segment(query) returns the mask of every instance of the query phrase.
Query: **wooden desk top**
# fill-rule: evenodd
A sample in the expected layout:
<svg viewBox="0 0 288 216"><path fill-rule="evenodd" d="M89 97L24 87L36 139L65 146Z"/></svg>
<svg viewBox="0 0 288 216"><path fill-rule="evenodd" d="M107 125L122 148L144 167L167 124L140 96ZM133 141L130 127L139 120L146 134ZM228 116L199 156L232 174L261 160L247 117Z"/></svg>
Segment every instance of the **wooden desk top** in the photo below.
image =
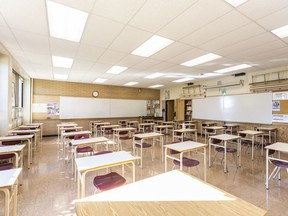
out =
<svg viewBox="0 0 288 216"><path fill-rule="evenodd" d="M38 128L41 126L39 125L21 125L17 128Z"/></svg>
<svg viewBox="0 0 288 216"><path fill-rule="evenodd" d="M97 137L95 138L91 138L83 139L75 140L73 139L69 142L71 142L72 146L86 144L90 144L102 142L106 142L110 140L109 139L105 137Z"/></svg>
<svg viewBox="0 0 288 216"><path fill-rule="evenodd" d="M92 215L100 211L102 216L114 215L123 216L148 215L150 216L169 215L182 215L213 216L217 215L226 216L260 216L267 215L267 211L259 208L251 204L194 177L178 170L174 170L169 172L164 173L129 184L107 191L96 194L76 201L76 211L78 216ZM177 181L177 187L175 184Z"/></svg>
<svg viewBox="0 0 288 216"><path fill-rule="evenodd" d="M248 130L241 130L243 131L238 131L238 135L240 132L241 134L254 135L259 135L264 133L260 131Z"/></svg>
<svg viewBox="0 0 288 216"><path fill-rule="evenodd" d="M228 123L223 126L232 127L236 127L240 125L238 124Z"/></svg>
<svg viewBox="0 0 288 216"><path fill-rule="evenodd" d="M76 126L79 124L73 123L60 123L62 124L57 124L57 127L61 127L70 126Z"/></svg>
<svg viewBox="0 0 288 216"><path fill-rule="evenodd" d="M115 152L99 155L89 156L75 159L78 171L82 172L95 169L95 168L100 169L113 166L125 162L135 161L137 158L133 156L128 152L124 151L118 151L120 152Z"/></svg>
<svg viewBox="0 0 288 216"><path fill-rule="evenodd" d="M124 128L113 128L113 131L119 132L122 131L131 131L136 130L136 128L130 127L126 127Z"/></svg>
<svg viewBox="0 0 288 216"><path fill-rule="evenodd" d="M264 148L277 151L279 151L288 153L288 143L278 142L275 143L270 145L269 145Z"/></svg>
<svg viewBox="0 0 288 216"><path fill-rule="evenodd" d="M258 130L268 131L272 131L277 129L276 128L268 127L257 127Z"/></svg>
<svg viewBox="0 0 288 216"><path fill-rule="evenodd" d="M217 139L220 140L227 141L241 138L240 136L228 134L221 134L217 135L209 136L209 138Z"/></svg>
<svg viewBox="0 0 288 216"><path fill-rule="evenodd" d="M67 132L63 132L62 135L65 136L71 136L81 134L90 134L93 132L86 130L84 131L79 131Z"/></svg>
<svg viewBox="0 0 288 216"><path fill-rule="evenodd" d="M13 186L17 180L17 179L20 174L22 170L22 168L15 168L17 169L12 169L0 171L0 177L1 175L0 182L0 189L3 188L5 188Z"/></svg>
<svg viewBox="0 0 288 216"><path fill-rule="evenodd" d="M22 151L25 146L25 145L10 145L5 146L0 146L0 154L2 153L15 152Z"/></svg>
<svg viewBox="0 0 288 216"><path fill-rule="evenodd" d="M163 134L154 132L150 132L152 133L147 133L135 134L132 136L143 139L146 138L151 138L155 137L164 136Z"/></svg>
<svg viewBox="0 0 288 216"><path fill-rule="evenodd" d="M183 152L188 151L192 149L195 150L207 147L209 145L205 144L192 141L186 141L184 142L180 142L178 143L165 145L164 147L170 149L175 150L179 152Z"/></svg>
<svg viewBox="0 0 288 216"><path fill-rule="evenodd" d="M40 129L32 129L28 130L12 130L8 132L13 133L19 134L24 133L24 134L27 133L36 133L40 131Z"/></svg>

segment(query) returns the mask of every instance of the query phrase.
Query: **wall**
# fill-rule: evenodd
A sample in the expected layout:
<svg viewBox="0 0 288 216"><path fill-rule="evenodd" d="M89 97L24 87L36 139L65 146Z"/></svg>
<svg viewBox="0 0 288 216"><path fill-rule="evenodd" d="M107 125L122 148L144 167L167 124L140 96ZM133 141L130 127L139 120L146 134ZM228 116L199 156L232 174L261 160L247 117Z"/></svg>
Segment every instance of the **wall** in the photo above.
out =
<svg viewBox="0 0 288 216"><path fill-rule="evenodd" d="M252 83L252 77L253 75L269 73L280 71L287 71L287 68L275 68L277 69L272 69L252 72L240 77L229 76L223 77L222 76L204 81L199 79L191 81L196 85L215 86L220 80L223 84L236 83L243 79L245 85L241 86L235 86L231 87L221 88L210 89L206 91L206 97L213 96L218 96L222 94L222 89L226 89L226 95L230 95L245 94L251 93L249 87L249 83ZM171 88L161 89L160 96L161 101L165 100L165 91L170 91L170 99L176 99L182 97L179 95L183 94L183 87L188 86L184 84L184 85ZM288 138L288 129L287 124L283 123L272 123L272 126L277 128L277 141L287 142ZM262 125L256 124L240 123L240 129L253 129L258 126L264 126ZM198 131L200 131L200 124L203 119L198 119ZM223 122L218 122L219 126L225 123ZM261 81L260 79L256 81ZM272 100L271 105L272 107Z"/></svg>
<svg viewBox="0 0 288 216"><path fill-rule="evenodd" d="M47 103L51 102L58 103L60 102L60 96L85 97L92 97L92 92L97 90L99 94L98 98L130 99L145 100L160 100L160 90L154 89L135 88L129 87L112 86L83 83L67 82L46 80L34 79L33 82L33 94L32 103ZM57 129L56 125L61 122L58 115L47 115L47 113L33 112L32 114L33 122L44 122L44 135L57 135ZM71 119L68 121L73 121L84 127L84 129L88 129L89 122L93 119ZM100 119L102 120L109 121L112 123L118 123L119 118L110 118L108 119ZM138 120L138 118L129 118L132 120Z"/></svg>
<svg viewBox="0 0 288 216"><path fill-rule="evenodd" d="M0 114L1 112L0 119L1 123L0 130L0 135L6 136L10 130L22 123L22 117L18 119L12 119L12 90L13 74L12 70L14 69L20 75L25 79L29 79L27 75L24 71L18 64L17 62L0 42L0 96L1 100L0 105ZM25 96L23 100L26 110L30 110L29 97ZM27 111L23 117L29 120L31 115ZM29 83L24 84L24 88L29 88Z"/></svg>

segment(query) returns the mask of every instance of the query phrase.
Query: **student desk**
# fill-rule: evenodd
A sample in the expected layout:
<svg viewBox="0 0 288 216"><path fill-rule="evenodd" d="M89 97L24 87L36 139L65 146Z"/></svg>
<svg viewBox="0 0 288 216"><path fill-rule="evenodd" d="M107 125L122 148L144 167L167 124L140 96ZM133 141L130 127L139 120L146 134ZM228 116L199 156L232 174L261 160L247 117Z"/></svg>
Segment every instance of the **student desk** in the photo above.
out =
<svg viewBox="0 0 288 216"><path fill-rule="evenodd" d="M5 216L9 216L10 206L10 204L13 198L13 216L16 216L17 214L17 202L18 186L17 181L20 174L22 170L22 168L18 168L16 169L12 169L8 170L0 171L0 191L3 191L5 195Z"/></svg>
<svg viewBox="0 0 288 216"><path fill-rule="evenodd" d="M211 133L211 135L215 135L219 132L217 131L222 131L222 133L225 129L225 127L219 126L207 126L202 128L205 130L205 143L207 143L207 138ZM214 132L209 132L209 131L213 131Z"/></svg>
<svg viewBox="0 0 288 216"><path fill-rule="evenodd" d="M185 152L189 152L196 151L203 149L204 150L203 154L204 158L203 163L204 161L204 181L206 181L206 152L207 144L200 143L191 141L186 141L184 142L183 142L172 144L165 145L165 172L167 172L167 159L169 158L173 160L178 160L180 163L180 170L183 170L183 166L182 161L183 155ZM168 154L168 150L174 150L180 152L180 157L175 157L171 155Z"/></svg>
<svg viewBox="0 0 288 216"><path fill-rule="evenodd" d="M254 148L255 138L259 136L262 136L262 138L261 145L262 143L261 151L261 155L263 155L263 132L262 131L246 130L241 130L243 131L238 131L238 135L241 134L245 134L246 136L250 136L251 138L251 139L249 138L241 138L241 140L244 139L243 140L247 139L245 140L251 140L252 144L252 160L254 160Z"/></svg>
<svg viewBox="0 0 288 216"><path fill-rule="evenodd" d="M105 191L76 201L76 212L78 216L95 215L95 212L101 212L101 216L109 216L113 215L122 216L147 215L152 216L169 215L177 216L175 215L188 216L194 215L201 216L263 216L267 215L267 211L260 208L213 186L179 170L174 170L169 172L164 173L113 189L114 190Z"/></svg>
<svg viewBox="0 0 288 216"><path fill-rule="evenodd" d="M38 134L40 131L40 129L35 129L31 130L32 129L28 130L12 130L8 132L15 135L20 135L25 134L23 135L29 134L33 134L34 136L34 140L33 145L34 143L34 147L36 150L37 142L37 138Z"/></svg>
<svg viewBox="0 0 288 216"><path fill-rule="evenodd" d="M209 167L211 167L211 146L219 147L224 148L224 173L228 172L227 171L227 163L226 159L227 153L227 142L235 140L237 140L237 152L239 163L240 168L241 166L241 144L240 139L241 137L239 136L227 134L220 134L218 135L214 135L209 137L209 149L208 153L209 157L208 156L209 162ZM221 144L213 144L211 141L211 139L221 140L223 142L222 146Z"/></svg>
<svg viewBox="0 0 288 216"><path fill-rule="evenodd" d="M182 143L184 140L184 136L187 134L193 133L195 138L196 143L197 141L197 129L175 129L177 130L173 130L173 140L174 142L175 138L179 138L181 141ZM181 135L178 135L179 134Z"/></svg>
<svg viewBox="0 0 288 216"><path fill-rule="evenodd" d="M29 123L25 125L28 126L39 126L40 128L40 132L41 140L42 142L43 136L43 127L44 123Z"/></svg>
<svg viewBox="0 0 288 216"><path fill-rule="evenodd" d="M106 125L110 125L112 123L108 122L95 122L94 124L93 122L94 133L97 137L100 133L102 131L100 130L100 126Z"/></svg>
<svg viewBox="0 0 288 216"><path fill-rule="evenodd" d="M36 126L36 124L30 125L31 124L27 125L21 125L18 127L20 130L23 129L39 129L40 131L40 140L44 139L43 138L43 122L42 125L37 124Z"/></svg>
<svg viewBox="0 0 288 216"><path fill-rule="evenodd" d="M132 133L136 130L136 128L130 127L127 127L123 128L117 128L113 129L113 141L116 142L118 147L118 152L120 149L120 132L123 132L128 131L129 133L129 137L132 137Z"/></svg>
<svg viewBox="0 0 288 216"><path fill-rule="evenodd" d="M94 123L99 123L103 121L100 120L93 120L95 121L90 121L89 124L89 130L93 132L94 132L94 125L95 127Z"/></svg>
<svg viewBox="0 0 288 216"><path fill-rule="evenodd" d="M63 132L61 135L61 140L63 147L63 153L65 157L65 141L67 137L73 136L81 134L86 134L91 135L92 132L90 131L75 131L71 132Z"/></svg>
<svg viewBox="0 0 288 216"><path fill-rule="evenodd" d="M226 134L228 132L230 132L230 134L233 134L233 132L237 132L239 129L239 124L228 123L223 126L226 127L226 132L225 130Z"/></svg>
<svg viewBox="0 0 288 216"><path fill-rule="evenodd" d="M203 129L204 129L204 127L216 126L217 124L217 122L202 122L201 125L201 138L203 134L203 130L205 132Z"/></svg>
<svg viewBox="0 0 288 216"><path fill-rule="evenodd" d="M154 128L154 132L160 132L165 129L165 133L169 133L169 129L173 129L173 126L171 125L155 125Z"/></svg>
<svg viewBox="0 0 288 216"><path fill-rule="evenodd" d="M106 130L108 130L109 129L110 131L110 128L112 133L113 129L118 128L120 128L120 125L102 125L101 127L100 125L101 135L101 136L105 136Z"/></svg>
<svg viewBox="0 0 288 216"><path fill-rule="evenodd" d="M57 124L57 129L58 139L59 142L60 138L60 134L61 136L60 129L62 127L75 127L79 124L73 123L60 123L62 124Z"/></svg>
<svg viewBox="0 0 288 216"><path fill-rule="evenodd" d="M152 139L152 161L154 158L154 151L155 139L158 138L160 139L161 155L161 159L163 162L163 145L164 147L163 137L164 135L160 133L152 132L150 133L134 134L133 137L133 150L134 154L136 150L135 147L135 138L137 138L141 139L140 143L138 142L141 146L145 139ZM141 148L140 151L141 156L140 161L140 166L142 169L142 152L143 148Z"/></svg>
<svg viewBox="0 0 288 216"><path fill-rule="evenodd" d="M145 132L145 128L150 128L149 132L150 131L154 131L153 130L155 124L151 122L149 123L141 123L137 126L139 127L138 130L144 132Z"/></svg>
<svg viewBox="0 0 288 216"><path fill-rule="evenodd" d="M26 145L9 145L5 146L0 146L0 155L10 154L14 154L16 158L15 161L15 167L17 168L19 167L19 163L20 163L20 167L24 166L23 165L23 150L25 146ZM28 165L29 167L29 164Z"/></svg>
<svg viewBox="0 0 288 216"><path fill-rule="evenodd" d="M27 150L28 154L28 162L27 160L28 166L28 170L30 167L31 162L32 164L32 150L31 146L33 135L19 135L15 136L10 136L0 137L0 141L2 142L3 141L14 141L16 140L27 141L28 151Z"/></svg>
<svg viewBox="0 0 288 216"><path fill-rule="evenodd" d="M139 121L128 121L127 123L127 127L135 127L137 129L139 126Z"/></svg>
<svg viewBox="0 0 288 216"><path fill-rule="evenodd" d="M277 171L279 175L278 177L280 180L280 171L279 169L278 171L276 166L273 171L269 177L269 160L274 160L286 162L288 163L288 160L282 159L280 157L280 152L288 154L288 143L277 142L277 143L272 144L265 147L266 149L266 188L268 191L269 187L269 180L273 174L277 175ZM278 154L277 158L272 156L269 156L269 150L274 150L278 152ZM276 154L275 152L274 154Z"/></svg>
<svg viewBox="0 0 288 216"><path fill-rule="evenodd" d="M164 125L172 125L174 130L175 126L176 128L176 123L172 121L168 121L161 123Z"/></svg>
<svg viewBox="0 0 288 216"><path fill-rule="evenodd" d="M74 167L74 164L76 156L76 151L77 147L80 147L84 145L89 145L93 144L93 145L105 143L106 145L106 150L108 150L108 143L109 139L105 137L98 137L94 138L83 139L75 140L73 139L69 142L71 142L72 148L71 154L72 166L72 171Z"/></svg>
<svg viewBox="0 0 288 216"><path fill-rule="evenodd" d="M85 178L87 173L96 170L112 167L122 165L132 164L132 168L133 182L135 181L135 161L137 158L133 156L129 153L124 151L120 151L118 152L114 152L100 155L88 156L89 157L76 158L76 163L78 174L77 189L78 199L80 196L80 192L82 197L86 196L85 195ZM122 170L122 174L124 177L124 167Z"/></svg>
<svg viewBox="0 0 288 216"><path fill-rule="evenodd" d="M273 143L274 142L276 142L277 138L277 128L267 127L257 127L256 129L257 131L261 131L263 132L263 136L268 135L269 143L273 142L272 141L272 137L274 137Z"/></svg>

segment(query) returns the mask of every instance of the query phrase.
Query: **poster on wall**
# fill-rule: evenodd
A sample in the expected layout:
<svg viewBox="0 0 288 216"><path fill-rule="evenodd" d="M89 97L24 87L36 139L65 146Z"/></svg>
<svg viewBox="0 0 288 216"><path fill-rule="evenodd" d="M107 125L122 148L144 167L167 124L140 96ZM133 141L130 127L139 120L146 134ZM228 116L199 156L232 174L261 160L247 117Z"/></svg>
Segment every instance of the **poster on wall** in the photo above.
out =
<svg viewBox="0 0 288 216"><path fill-rule="evenodd" d="M47 103L47 114L50 115L59 115L59 109L60 111L59 107L59 103L52 102L48 102L50 103Z"/></svg>
<svg viewBox="0 0 288 216"><path fill-rule="evenodd" d="M271 121L276 122L283 122L288 123L288 115L280 114L273 114L272 116L273 120Z"/></svg>
<svg viewBox="0 0 288 216"><path fill-rule="evenodd" d="M273 96L272 99L275 100L288 100L288 92L275 92L274 94L273 92Z"/></svg>
<svg viewBox="0 0 288 216"><path fill-rule="evenodd" d="M272 104L272 111L280 111L280 101L273 101Z"/></svg>

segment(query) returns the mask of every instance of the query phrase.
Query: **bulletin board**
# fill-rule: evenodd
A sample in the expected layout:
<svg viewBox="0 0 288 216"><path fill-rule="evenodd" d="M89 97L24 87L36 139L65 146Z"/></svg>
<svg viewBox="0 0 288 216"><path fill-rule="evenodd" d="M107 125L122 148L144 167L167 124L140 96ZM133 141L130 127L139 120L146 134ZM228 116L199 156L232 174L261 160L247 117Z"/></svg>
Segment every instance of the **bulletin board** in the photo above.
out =
<svg viewBox="0 0 288 216"><path fill-rule="evenodd" d="M288 92L274 92L272 98L272 121L275 122L279 122L288 123Z"/></svg>

